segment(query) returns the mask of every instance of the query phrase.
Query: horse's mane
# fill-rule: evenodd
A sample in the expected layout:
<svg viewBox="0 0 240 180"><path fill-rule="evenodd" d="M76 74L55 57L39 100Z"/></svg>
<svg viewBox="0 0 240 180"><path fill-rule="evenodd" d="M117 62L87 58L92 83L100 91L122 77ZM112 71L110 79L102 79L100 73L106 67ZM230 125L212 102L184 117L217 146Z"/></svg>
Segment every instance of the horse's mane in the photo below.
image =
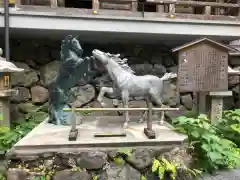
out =
<svg viewBox="0 0 240 180"><path fill-rule="evenodd" d="M64 54L65 56L64 52L67 46L66 41L67 40L62 40L60 48L60 57L63 62L65 59Z"/></svg>
<svg viewBox="0 0 240 180"><path fill-rule="evenodd" d="M122 58L124 59L119 58L120 54L116 54L106 53L108 57L112 59L117 63L125 70L128 72L132 73L133 74L136 72L133 70L132 69L128 64L127 61L129 60L126 58Z"/></svg>

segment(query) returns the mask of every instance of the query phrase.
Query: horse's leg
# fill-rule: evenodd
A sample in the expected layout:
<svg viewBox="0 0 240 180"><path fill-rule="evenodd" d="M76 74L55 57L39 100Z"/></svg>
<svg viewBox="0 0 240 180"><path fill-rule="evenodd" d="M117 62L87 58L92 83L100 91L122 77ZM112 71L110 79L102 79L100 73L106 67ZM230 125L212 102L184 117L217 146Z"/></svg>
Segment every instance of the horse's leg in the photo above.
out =
<svg viewBox="0 0 240 180"><path fill-rule="evenodd" d="M118 107L119 105L120 104L118 99L113 99L112 102L114 107Z"/></svg>
<svg viewBox="0 0 240 180"><path fill-rule="evenodd" d="M104 108L105 104L103 101L103 98L106 92L107 93L113 93L113 88L107 87L101 87L100 90L99 94L97 98L97 100L100 104L102 108L103 106Z"/></svg>
<svg viewBox="0 0 240 180"><path fill-rule="evenodd" d="M146 114L147 116L147 111L144 111L141 116L139 121L137 122L142 123L145 121Z"/></svg>
<svg viewBox="0 0 240 180"><path fill-rule="evenodd" d="M139 121L137 122L142 123L145 121L145 118L148 112L146 111L144 111L141 116ZM145 101L148 107L149 96L148 98L145 98Z"/></svg>
<svg viewBox="0 0 240 180"><path fill-rule="evenodd" d="M148 113L148 111L144 111L142 114L142 116L141 116L139 121L137 122L142 123L145 121L145 118ZM145 98L145 103L146 101L147 108L149 108L149 103L151 103L150 98L149 96Z"/></svg>
<svg viewBox="0 0 240 180"><path fill-rule="evenodd" d="M128 108L129 100L129 92L128 91L124 91L121 93L122 103L123 101L123 106L124 108ZM128 127L129 117L129 112L127 111L124 112L125 117L125 121L123 127L126 128Z"/></svg>
<svg viewBox="0 0 240 180"><path fill-rule="evenodd" d="M118 108L120 103L118 99L113 99L112 101L114 108ZM122 116L124 114L122 112L118 111L117 112L118 116Z"/></svg>
<svg viewBox="0 0 240 180"><path fill-rule="evenodd" d="M162 101L159 95L157 95L159 94L153 91L150 91L150 98L152 98L152 99L158 106L162 107ZM164 113L165 115L164 111L161 111L161 115L159 123L161 124L159 125L163 125L164 121Z"/></svg>

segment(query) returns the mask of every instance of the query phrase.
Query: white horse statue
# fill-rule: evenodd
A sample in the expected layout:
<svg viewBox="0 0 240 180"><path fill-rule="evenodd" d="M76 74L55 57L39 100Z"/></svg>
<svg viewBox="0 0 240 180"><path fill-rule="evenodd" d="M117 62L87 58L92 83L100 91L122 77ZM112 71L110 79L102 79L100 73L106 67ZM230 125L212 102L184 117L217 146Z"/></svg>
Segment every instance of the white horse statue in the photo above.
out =
<svg viewBox="0 0 240 180"><path fill-rule="evenodd" d="M159 77L153 75L149 75L139 76L135 75L133 70L129 67L127 63L127 59L123 59L119 58L119 54L115 55L108 53L103 52L96 49L92 51L94 57L102 63L106 69L113 83L113 88L106 87L102 87L98 96L97 101L104 107L103 99L104 93L110 93L114 94L117 98L122 100L124 108L128 108L130 98L139 97L143 97L147 104L151 103L158 106L162 106L162 102L161 97L163 89L163 81L166 80L177 77L177 73L166 73L163 77L159 78ZM124 112L125 117L124 128L127 128L129 120L129 111ZM161 112L160 124L163 124L164 116L164 112ZM145 111L139 121L139 122L143 122L147 111Z"/></svg>

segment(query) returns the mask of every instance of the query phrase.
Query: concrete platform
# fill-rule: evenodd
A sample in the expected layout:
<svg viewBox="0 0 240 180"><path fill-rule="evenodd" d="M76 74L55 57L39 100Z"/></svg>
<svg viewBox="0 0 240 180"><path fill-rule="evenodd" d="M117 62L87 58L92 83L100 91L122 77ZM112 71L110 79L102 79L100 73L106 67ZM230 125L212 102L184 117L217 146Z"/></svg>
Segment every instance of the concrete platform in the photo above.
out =
<svg viewBox="0 0 240 180"><path fill-rule="evenodd" d="M131 121L128 129L122 129L121 127L123 124L123 117L115 116L97 117L91 116L87 116L83 118L83 124L77 126L79 132L78 136L77 141L68 141L68 135L70 130L70 126L58 126L51 124L47 123L47 120L41 123L26 136L17 143L12 149L13 153L22 154L29 154L52 152L67 151L71 152L76 150L101 149L115 149L121 147L145 147L158 148L161 146L165 147L168 146L173 146L180 145L186 137L175 132L171 130L170 126L167 123L162 126L159 125L155 119L153 127L156 133L156 139L151 140L146 137L143 132L144 127L146 127L146 123L137 123L138 117L131 117ZM109 132L107 133L116 132L120 131L125 131L127 135L126 137L94 137L94 133Z"/></svg>

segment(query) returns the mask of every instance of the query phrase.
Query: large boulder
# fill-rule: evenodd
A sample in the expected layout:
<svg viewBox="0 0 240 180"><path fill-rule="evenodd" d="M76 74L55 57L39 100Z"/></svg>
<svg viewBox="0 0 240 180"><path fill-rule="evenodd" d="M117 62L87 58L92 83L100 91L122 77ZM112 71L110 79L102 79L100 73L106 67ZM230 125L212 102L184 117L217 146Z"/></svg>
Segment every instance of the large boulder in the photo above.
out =
<svg viewBox="0 0 240 180"><path fill-rule="evenodd" d="M79 171L75 172L70 170L62 170L64 171L57 172L54 177L53 180L78 180L76 179L83 180L90 180L91 178L91 177L88 173L84 171L80 172Z"/></svg>
<svg viewBox="0 0 240 180"><path fill-rule="evenodd" d="M36 106L29 102L25 102L27 103L22 103L18 104L18 107L19 111L26 114L31 113L37 112L39 108L40 107Z"/></svg>
<svg viewBox="0 0 240 180"><path fill-rule="evenodd" d="M230 56L229 60L230 64L230 65L235 66L240 66L240 57L234 56Z"/></svg>
<svg viewBox="0 0 240 180"><path fill-rule="evenodd" d="M13 63L19 68L23 68L24 70L24 72L18 73L12 73L11 78L11 82L12 86L20 86L29 87L34 84L35 84L39 81L38 74L35 70L31 69L26 63L17 62Z"/></svg>
<svg viewBox="0 0 240 180"><path fill-rule="evenodd" d="M181 104L185 106L187 109L191 110L193 106L193 101L192 97L190 93L186 94L185 94L181 96Z"/></svg>
<svg viewBox="0 0 240 180"><path fill-rule="evenodd" d="M47 86L48 85L51 83L56 76L58 72L59 68L61 64L61 62L59 61L53 61L49 63L44 66L41 67L40 72L40 78L43 84Z"/></svg>
<svg viewBox="0 0 240 180"><path fill-rule="evenodd" d="M47 100L48 102L49 94L49 93L47 89L39 85L35 85L37 86L34 86L30 89L31 93L32 101L33 103L42 104L46 102Z"/></svg>
<svg viewBox="0 0 240 180"><path fill-rule="evenodd" d="M16 103L26 102L27 101L31 99L31 97L29 89L28 89L24 87L17 87L13 88L13 89L18 91L17 95L13 96L12 95L10 99L12 99L10 100Z"/></svg>
<svg viewBox="0 0 240 180"><path fill-rule="evenodd" d="M19 169L11 168L13 169L8 169L6 177L8 177L5 179L10 180L26 180L28 177L29 173L24 169Z"/></svg>
<svg viewBox="0 0 240 180"><path fill-rule="evenodd" d="M80 158L78 159L77 160L77 165L82 168L89 170L94 170L103 168L104 166L107 162L107 154L103 152L97 151L87 151L89 152L84 152L82 153Z"/></svg>
<svg viewBox="0 0 240 180"><path fill-rule="evenodd" d="M178 73L178 66L177 65L175 66L170 67L167 69L169 72Z"/></svg>
<svg viewBox="0 0 240 180"><path fill-rule="evenodd" d="M94 97L95 93L95 92L94 88L90 85L86 85L84 86L80 86L72 88L71 89L69 95L69 102L70 104L74 103L76 107L77 106L81 106L85 103L92 99Z"/></svg>
<svg viewBox="0 0 240 180"><path fill-rule="evenodd" d="M152 71L150 73L153 75L157 75L155 76L161 77L165 74L167 70L166 69L163 65L159 64L154 64L153 67Z"/></svg>
<svg viewBox="0 0 240 180"><path fill-rule="evenodd" d="M175 64L173 57L170 55L166 55L163 59L163 65L168 68L174 66Z"/></svg>
<svg viewBox="0 0 240 180"><path fill-rule="evenodd" d="M18 104L12 103L10 105L10 113L11 121L16 122L19 120L22 120L24 117L25 116L24 113L20 112L20 110Z"/></svg>
<svg viewBox="0 0 240 180"><path fill-rule="evenodd" d="M136 73L138 75L143 75L150 74L153 68L154 67L150 64L146 64L148 63L144 64L132 64L131 67Z"/></svg>
<svg viewBox="0 0 240 180"><path fill-rule="evenodd" d="M164 85L164 88L162 97L164 104L166 104L172 107L174 107L180 104L180 95L175 84L170 83L166 82Z"/></svg>
<svg viewBox="0 0 240 180"><path fill-rule="evenodd" d="M162 54L161 52L156 52L156 54L155 52L151 58L150 62L152 63L150 64L162 64L163 59Z"/></svg>
<svg viewBox="0 0 240 180"><path fill-rule="evenodd" d="M229 87L233 87L239 84L240 84L240 79L238 75L236 75L236 76L230 75L228 79L228 83ZM232 69L235 70L240 71L240 66L236 67Z"/></svg>
<svg viewBox="0 0 240 180"><path fill-rule="evenodd" d="M35 59L36 63L40 65L44 65L50 62L51 60L50 54L51 52L51 47L47 46L44 46L44 44L37 44L36 47L37 50L35 52Z"/></svg>

